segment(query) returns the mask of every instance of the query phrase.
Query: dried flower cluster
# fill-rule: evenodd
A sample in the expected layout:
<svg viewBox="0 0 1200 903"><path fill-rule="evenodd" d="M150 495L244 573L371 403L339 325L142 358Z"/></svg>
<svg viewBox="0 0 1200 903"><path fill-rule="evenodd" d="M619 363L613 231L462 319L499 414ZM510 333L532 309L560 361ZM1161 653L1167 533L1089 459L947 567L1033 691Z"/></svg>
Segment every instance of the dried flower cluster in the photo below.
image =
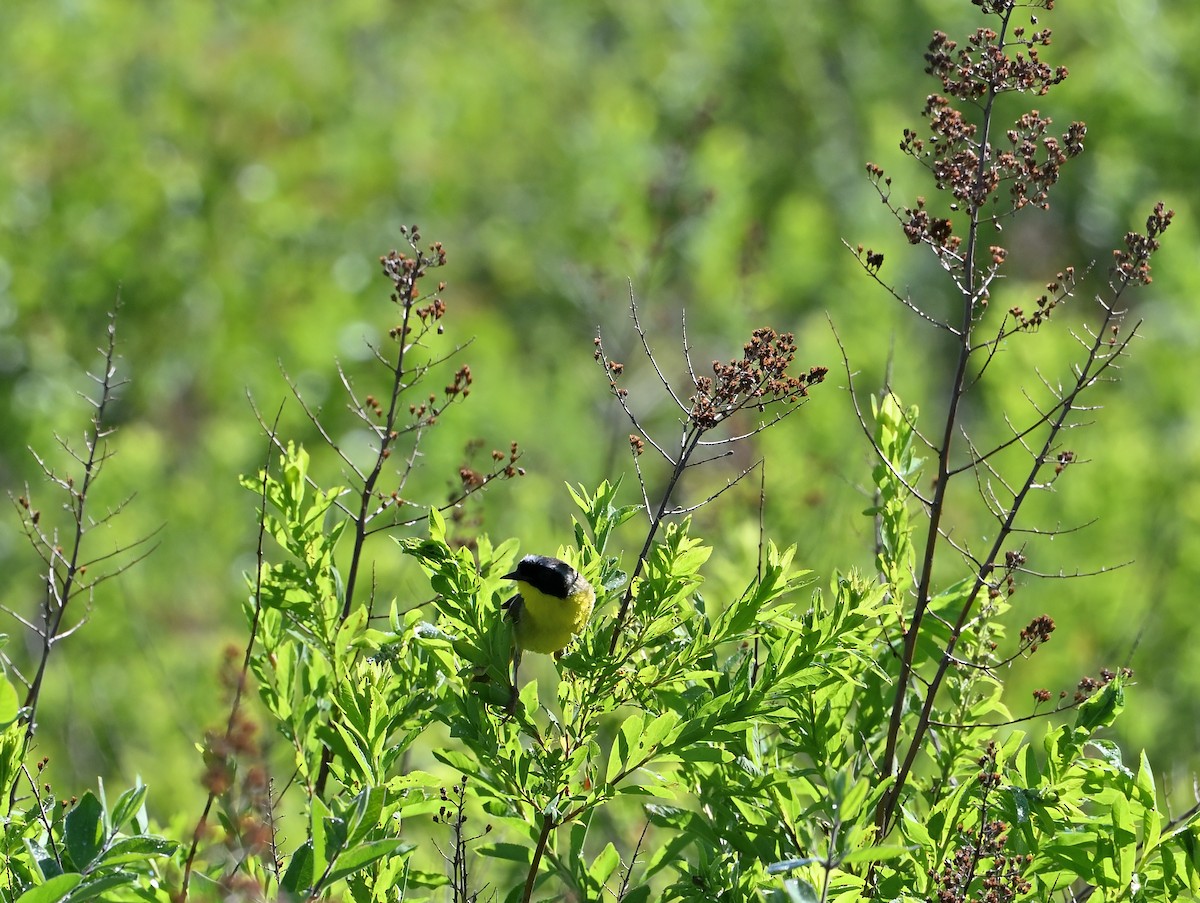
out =
<svg viewBox="0 0 1200 903"><path fill-rule="evenodd" d="M493 830L493 825L487 822L478 834L467 836L465 830L470 817L466 813L468 776L463 774L460 781L453 784L448 790L443 787L440 791L440 805L437 814L432 817L433 823L446 826L450 829L453 846L450 854L438 848L452 877L453 899L465 903L474 903L480 898L480 892L469 890L470 879L467 860L468 844L483 838Z"/></svg>
<svg viewBox="0 0 1200 903"><path fill-rule="evenodd" d="M446 252L441 242L434 242L427 253L416 251L421 237L418 226L414 224L410 227L401 229L415 253L411 255L394 250L379 259L385 276L393 282L394 290L389 299L402 308L404 322L388 331L393 339L407 337L412 328L407 322L409 310L419 318L423 326L441 320L446 311L446 305L440 294L445 288L445 282L439 282L435 292L427 296L421 296L420 284L429 269L446 265ZM439 322L437 332L442 334L442 327Z"/></svg>
<svg viewBox="0 0 1200 903"><path fill-rule="evenodd" d="M459 476L464 489L473 490L481 488L489 482L499 476L508 479L525 475L525 469L517 466L517 462L521 455L518 443L514 441L507 452L494 448L489 454L494 466L491 472L485 473L463 464L459 470Z"/></svg>
<svg viewBox="0 0 1200 903"><path fill-rule="evenodd" d="M673 505L673 498L685 469L730 455L732 446L747 441L798 409L811 387L824 381L828 368L815 365L799 376L788 373L797 351L793 333L779 333L765 326L754 330L743 348L742 357L728 362L712 361L712 376L697 376L685 335L683 346L684 358L693 389L687 400L673 388L654 356L640 320L636 299L631 292L629 309L643 349L660 382L679 411L683 428L676 451L653 437L628 404L628 391L618 383L626 366L607 355L600 335L594 339L594 358L604 371L610 390L636 430L628 436L629 445L642 494L644 509L650 517L649 528L615 618L609 646L611 654L616 651L633 598L633 589L650 552L657 531L667 517L685 514L704 506L742 480L758 463L750 465L705 499L691 506ZM741 410L765 413L769 406L779 406L772 416L742 434L706 440L705 435ZM649 445L672 470L658 502L652 503L640 457ZM701 461L691 460L702 446L710 454L716 449L727 449Z"/></svg>
<svg viewBox="0 0 1200 903"><path fill-rule="evenodd" d="M1104 668L1100 670L1099 677L1083 676L1078 682L1074 696L1074 702L1079 703L1090 697L1097 690L1111 683L1118 675L1110 669ZM1132 669L1122 667L1120 671L1120 677L1124 680L1132 679L1133 673Z"/></svg>
<svg viewBox="0 0 1200 903"><path fill-rule="evenodd" d="M1015 27L1010 41L1003 42L999 33L991 28L978 28L968 39L966 47L961 48L943 32L935 31L925 56L927 73L941 80L945 93L966 100L978 100L1001 90L1032 92L1043 96L1051 86L1061 83L1068 75L1067 69L1061 66L1053 68L1040 61L1038 47L1047 46L1052 42L1049 28L1027 34L1023 27ZM1013 10L1015 2L992 4L991 14L1005 16ZM1025 47L1025 53L1018 52L1010 56L1005 53L1006 48Z"/></svg>
<svg viewBox="0 0 1200 903"><path fill-rule="evenodd" d="M792 333L778 333L766 327L755 330L743 350L743 357L726 363L712 362L714 377L700 377L695 380L695 393L691 398L690 420L701 430L710 430L740 408L752 407L762 413L769 404L780 402L790 403L807 396L809 387L823 382L828 368L814 365L805 375L793 376L787 372L795 357L796 347Z"/></svg>
<svg viewBox="0 0 1200 903"><path fill-rule="evenodd" d="M1039 58L1039 49L1051 43L1050 29L1027 30L1008 26L1016 4L1009 2L980 2L984 11L1002 17L999 28L978 28L962 47L940 30L933 35L926 54L927 71L941 82L942 91L928 96L922 114L927 123L927 135L905 128L899 148L923 164L932 173L937 188L951 194L950 211L965 209L972 224L978 222L980 211L993 204L992 223L1029 205L1047 209L1049 189L1058 181L1063 164L1083 151L1086 125L1074 121L1060 137L1049 134L1051 120L1035 109L1024 112L1004 132L1002 141L994 143L991 136L994 101L1002 94L1016 93L1043 94L1067 78L1066 67L1051 67ZM929 212L923 197L911 205L892 205L891 182L879 165L868 163L867 174L899 221L910 244L928 244L946 269L966 272L977 264L962 256L963 237L956 233L952 219ZM1061 277L1062 295L1051 289L1032 315L1011 311L1021 329L1035 329L1074 283ZM995 243L985 248L992 276L1007 259L1007 249ZM976 299L981 308L986 306L988 277L982 281ZM868 257L865 264L869 272L878 272L883 256ZM1000 187L1007 186L1008 203L1000 207ZM984 251L971 241L969 252Z"/></svg>
<svg viewBox="0 0 1200 903"><path fill-rule="evenodd" d="M1049 615L1041 615L1033 619L1020 633L1021 645L1027 647L1029 652L1035 652L1039 646L1048 642L1056 626L1054 621Z"/></svg>
<svg viewBox="0 0 1200 903"><path fill-rule="evenodd" d="M943 863L940 870L931 872L933 891L931 899L940 903L966 903L973 900L982 903L1004 903L1018 899L1031 890L1032 885L1022 874L1030 866L1033 857L1029 855L1013 855L1005 852L1009 826L1001 819L989 817L989 795L1000 787L1002 777L997 770L997 753L995 742L990 742L979 761L980 769L977 779L979 787L979 824L968 830L965 825L960 825L961 843Z"/></svg>
<svg viewBox="0 0 1200 903"><path fill-rule="evenodd" d="M212 796L221 799L221 831L217 840L231 858L240 860L248 856L273 858L275 853L274 808L270 775L257 740L258 726L240 706L233 706L230 721L223 731L210 731L205 734L203 758L206 766L200 782ZM245 689L246 676L242 666L242 651L230 645L224 651L220 672L220 683L231 699L240 698ZM217 830L202 819L196 830L198 837ZM226 875L223 882L228 890L244 879L234 874ZM243 890L253 890L259 885L252 879L238 886Z"/></svg>
<svg viewBox="0 0 1200 903"><path fill-rule="evenodd" d="M1075 453L1069 450L1065 450L1058 453L1055 458L1056 464L1054 473L1056 477L1062 474L1070 464L1075 463L1076 459Z"/></svg>
<svg viewBox="0 0 1200 903"><path fill-rule="evenodd" d="M1147 285L1152 281L1149 262L1151 257L1160 247L1159 236L1169 227L1175 211L1166 209L1164 203L1158 202L1147 220L1145 235L1133 231L1127 233L1124 240L1126 246L1125 250L1116 249L1113 253L1114 259L1112 283L1115 288L1130 285Z"/></svg>
<svg viewBox="0 0 1200 903"><path fill-rule="evenodd" d="M1076 284L1075 267L1068 266L1056 275L1055 279L1046 284L1046 291L1035 300L1036 310L1028 314L1019 306L1012 307L1008 312L1018 324L1018 328L1024 331L1034 331L1049 319L1054 309L1074 292Z"/></svg>
<svg viewBox="0 0 1200 903"><path fill-rule="evenodd" d="M1016 591L1015 574L1023 568L1027 559L1022 552L1011 550L1005 553L1002 571L1002 579L998 581L990 581L988 585L989 598L994 599L1003 594L1007 597L1011 597Z"/></svg>
<svg viewBox="0 0 1200 903"><path fill-rule="evenodd" d="M447 397L461 396L465 398L470 394L470 386L473 380L470 367L469 365L463 364L455 372L453 376L452 382L445 387L445 393Z"/></svg>

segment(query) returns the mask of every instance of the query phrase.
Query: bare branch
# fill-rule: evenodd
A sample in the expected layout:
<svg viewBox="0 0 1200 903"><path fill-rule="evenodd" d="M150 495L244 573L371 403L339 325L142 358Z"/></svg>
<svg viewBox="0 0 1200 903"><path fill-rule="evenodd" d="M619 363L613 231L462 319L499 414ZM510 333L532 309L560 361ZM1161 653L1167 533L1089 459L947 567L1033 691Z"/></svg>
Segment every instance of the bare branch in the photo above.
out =
<svg viewBox="0 0 1200 903"><path fill-rule="evenodd" d="M873 432L867 423L860 406L854 384L848 354L832 320L827 318L841 354L848 383L848 391L860 427L877 459L908 492L922 504L928 507L931 502L913 485L895 469L876 443Z"/></svg>
<svg viewBox="0 0 1200 903"><path fill-rule="evenodd" d="M881 279L878 274L880 269L871 265L843 238L842 243L854 256L866 274L898 302L934 327L957 335L958 331L949 324L937 319L926 312L915 303L907 294L902 295L892 286Z"/></svg>
<svg viewBox="0 0 1200 903"><path fill-rule="evenodd" d="M641 341L645 355L649 360L663 387L683 414L688 414L689 406L680 401L658 364L650 348L647 335L639 319L636 299L631 280L629 286L630 310L636 331ZM688 361L689 373L691 370L690 357Z"/></svg>
<svg viewBox="0 0 1200 903"><path fill-rule="evenodd" d="M692 513L710 503L738 483L757 468L763 464L763 459L760 459L743 470L736 476L726 481L726 484L711 494L701 502L687 507L677 507L668 513L673 516L677 516Z"/></svg>

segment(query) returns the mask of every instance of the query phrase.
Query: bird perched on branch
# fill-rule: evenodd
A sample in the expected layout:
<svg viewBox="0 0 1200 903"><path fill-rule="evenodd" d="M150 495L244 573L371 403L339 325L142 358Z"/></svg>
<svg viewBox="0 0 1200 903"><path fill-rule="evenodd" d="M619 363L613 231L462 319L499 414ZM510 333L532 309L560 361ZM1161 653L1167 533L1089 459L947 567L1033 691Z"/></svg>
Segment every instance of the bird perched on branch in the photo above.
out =
<svg viewBox="0 0 1200 903"><path fill-rule="evenodd" d="M517 675L522 653L528 651L545 654L559 654L588 622L595 602L595 592L587 580L570 565L560 559L537 555L529 555L522 558L514 570L503 577L516 583L519 593L503 605L505 617L513 626L514 640L512 686L509 709L514 711L517 699Z"/></svg>

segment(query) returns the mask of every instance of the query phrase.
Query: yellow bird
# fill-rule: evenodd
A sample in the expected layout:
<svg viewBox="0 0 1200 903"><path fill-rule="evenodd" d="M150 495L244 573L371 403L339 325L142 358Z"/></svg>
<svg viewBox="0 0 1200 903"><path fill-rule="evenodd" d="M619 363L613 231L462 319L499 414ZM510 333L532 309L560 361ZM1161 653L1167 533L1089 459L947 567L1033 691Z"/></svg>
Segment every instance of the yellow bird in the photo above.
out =
<svg viewBox="0 0 1200 903"><path fill-rule="evenodd" d="M505 617L513 626L514 644L512 691L508 710L515 709L517 698L517 673L523 651L549 654L561 652L588 622L595 602L595 593L588 581L571 566L560 559L537 555L529 555L522 558L514 570L502 578L516 582L519 593L504 604Z"/></svg>

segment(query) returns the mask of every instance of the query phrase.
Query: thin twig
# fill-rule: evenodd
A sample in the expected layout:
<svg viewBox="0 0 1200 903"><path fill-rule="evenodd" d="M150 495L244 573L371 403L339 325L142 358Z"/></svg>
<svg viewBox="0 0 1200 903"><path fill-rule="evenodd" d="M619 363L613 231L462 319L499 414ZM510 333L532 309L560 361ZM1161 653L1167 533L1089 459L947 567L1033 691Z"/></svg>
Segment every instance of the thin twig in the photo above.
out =
<svg viewBox="0 0 1200 903"><path fill-rule="evenodd" d="M251 659L256 645L262 610L262 581L264 568L266 564L265 553L267 490L270 474L271 457L276 449L278 423L284 407L280 404L268 435L267 452L263 465L260 486L260 500L256 549L256 567L253 597L253 613L249 635L243 655L241 676L236 685L225 729L225 741L230 740L236 725L243 693L248 680ZM189 883L200 841L216 798L216 791L210 790L201 814L194 830L188 854L185 861L181 889L181 899L187 901Z"/></svg>

